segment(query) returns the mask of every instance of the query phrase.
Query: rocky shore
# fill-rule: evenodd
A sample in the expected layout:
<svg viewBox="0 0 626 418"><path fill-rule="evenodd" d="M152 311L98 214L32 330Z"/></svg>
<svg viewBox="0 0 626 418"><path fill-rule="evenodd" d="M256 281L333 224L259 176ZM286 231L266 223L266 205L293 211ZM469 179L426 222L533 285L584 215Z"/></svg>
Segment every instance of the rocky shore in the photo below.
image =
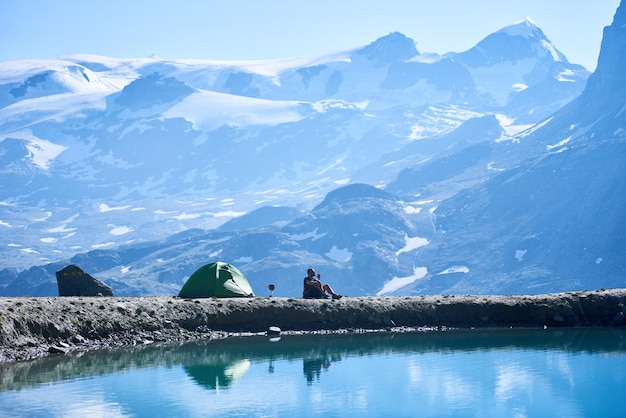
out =
<svg viewBox="0 0 626 418"><path fill-rule="evenodd" d="M270 333L393 332L425 331L434 329L465 328L626 326L626 289L604 289L596 291L572 292L538 295L442 295L407 297L359 297L336 300L308 300L293 298L184 299L173 297L14 297L0 298L0 362L27 360L53 354L64 354L71 351L220 338L236 335L254 335Z"/></svg>

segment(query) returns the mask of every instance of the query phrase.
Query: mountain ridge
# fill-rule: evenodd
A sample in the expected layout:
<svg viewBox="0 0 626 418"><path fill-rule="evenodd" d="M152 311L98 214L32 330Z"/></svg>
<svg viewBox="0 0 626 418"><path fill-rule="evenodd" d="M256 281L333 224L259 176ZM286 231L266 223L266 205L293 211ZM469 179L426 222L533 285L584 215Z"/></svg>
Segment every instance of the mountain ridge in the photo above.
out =
<svg viewBox="0 0 626 418"><path fill-rule="evenodd" d="M549 138L528 141L554 114L583 90L588 72L547 52L507 63L514 70L490 85L488 74L501 74L502 68L487 60L476 68L464 63L461 53L438 57L418 52L412 39L393 33L366 46L323 58L270 62L224 63L158 59L120 60L80 56L91 70L72 73L80 83L100 82L92 95L59 93L65 101L24 113L33 102L13 103L1 109L0 137L42 147L41 155L53 155L44 146L64 147L31 177L3 178L0 219L13 234L1 242L12 265L0 271L3 295L54 293L54 271L71 261L93 274L104 275L117 294L172 294L198 266L218 257L237 264L257 289L274 281L278 295L298 295L302 272L312 264L342 292L353 295L464 289L453 283L475 269L460 253L441 260L434 255L443 246L440 213L448 202L462 201L462 193L518 168L521 163L568 148ZM0 65L0 94L23 85L24 81L5 78L7 63ZM409 176L401 188L398 175L418 168L424 181L416 185ZM419 289L433 278L450 285ZM423 253L433 257L429 269L422 260ZM262 207L275 207L274 212L254 212ZM507 85L503 96L497 84Z"/></svg>

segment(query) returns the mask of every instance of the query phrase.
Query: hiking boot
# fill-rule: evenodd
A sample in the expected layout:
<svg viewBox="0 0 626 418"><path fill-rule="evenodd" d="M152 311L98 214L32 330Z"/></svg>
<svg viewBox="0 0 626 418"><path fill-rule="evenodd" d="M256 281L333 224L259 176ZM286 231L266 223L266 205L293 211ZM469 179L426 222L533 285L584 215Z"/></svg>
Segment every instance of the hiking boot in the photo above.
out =
<svg viewBox="0 0 626 418"><path fill-rule="evenodd" d="M342 295L337 294L333 294L335 295L332 295L332 299L335 300L341 299L342 297Z"/></svg>

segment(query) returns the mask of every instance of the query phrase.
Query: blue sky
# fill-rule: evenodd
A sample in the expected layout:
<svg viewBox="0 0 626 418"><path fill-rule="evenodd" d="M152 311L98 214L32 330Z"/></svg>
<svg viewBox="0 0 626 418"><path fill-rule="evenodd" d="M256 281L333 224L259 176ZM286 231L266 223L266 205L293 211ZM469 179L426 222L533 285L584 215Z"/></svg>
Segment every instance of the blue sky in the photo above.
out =
<svg viewBox="0 0 626 418"><path fill-rule="evenodd" d="M365 45L393 31L399 31L415 40L419 51L441 53L467 50L493 31L530 17L571 62L581 64L591 70L595 69L604 27L610 24L621 0L315 0L0 0L0 34L3 41L0 50L0 61L57 57L63 55L83 53L122 58L138 58L154 54L167 59L185 58L227 60L270 59L318 55Z"/></svg>

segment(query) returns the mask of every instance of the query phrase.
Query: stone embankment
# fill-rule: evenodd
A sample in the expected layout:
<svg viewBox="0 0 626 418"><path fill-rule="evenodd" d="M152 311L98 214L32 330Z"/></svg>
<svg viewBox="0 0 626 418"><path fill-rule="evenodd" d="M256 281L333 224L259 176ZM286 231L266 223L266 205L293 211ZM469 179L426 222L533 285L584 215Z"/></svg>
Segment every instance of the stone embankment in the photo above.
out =
<svg viewBox="0 0 626 418"><path fill-rule="evenodd" d="M404 297L360 297L337 300L307 300L292 298L183 299L172 297L44 297L40 298L16 297L0 298L0 362L32 359L50 354L61 354L77 350L181 341L273 332L294 333L327 332L401 332L448 328L557 327L626 326L626 289L605 290L538 295L443 295Z"/></svg>

